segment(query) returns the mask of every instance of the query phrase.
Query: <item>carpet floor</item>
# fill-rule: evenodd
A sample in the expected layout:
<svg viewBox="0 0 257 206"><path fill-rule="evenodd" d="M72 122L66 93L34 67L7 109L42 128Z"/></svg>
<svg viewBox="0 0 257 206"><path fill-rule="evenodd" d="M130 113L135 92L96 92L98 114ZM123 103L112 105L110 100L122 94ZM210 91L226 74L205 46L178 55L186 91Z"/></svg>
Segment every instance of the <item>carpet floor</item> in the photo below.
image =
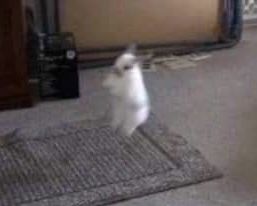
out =
<svg viewBox="0 0 257 206"><path fill-rule="evenodd" d="M171 71L160 71L146 74L145 79L150 93L153 110L158 117L168 126L169 130L181 134L192 145L199 149L204 156L224 173L224 178L214 181L210 181L205 183L131 200L117 204L117 206L232 206L257 206L257 152L256 148L257 144L256 138L257 130L257 85L256 80L257 72L256 65L257 43L257 29L253 28L244 31L242 43L232 49L213 52L211 58L198 64L196 68ZM2 112L0 114L0 132L4 133L19 127L27 128L28 133L35 133L44 126L53 126L57 124L87 119L92 120L102 118L106 112L106 103L108 99L103 98L98 92L102 90L101 82L105 74L105 70L93 70L80 72L81 86L81 99L73 100L41 103L30 109Z"/></svg>

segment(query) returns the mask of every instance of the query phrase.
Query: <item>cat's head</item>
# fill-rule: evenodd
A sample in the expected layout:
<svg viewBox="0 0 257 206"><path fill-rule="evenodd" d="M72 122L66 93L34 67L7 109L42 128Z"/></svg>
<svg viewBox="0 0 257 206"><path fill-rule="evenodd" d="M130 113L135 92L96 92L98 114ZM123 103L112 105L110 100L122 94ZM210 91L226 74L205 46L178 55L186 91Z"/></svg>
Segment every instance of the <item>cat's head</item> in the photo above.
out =
<svg viewBox="0 0 257 206"><path fill-rule="evenodd" d="M136 54L136 52L137 48L135 44L133 44L129 46L124 53L117 58L114 64L114 68L115 72L121 75L127 71L128 71L134 68L135 64L139 64L140 61L139 60Z"/></svg>

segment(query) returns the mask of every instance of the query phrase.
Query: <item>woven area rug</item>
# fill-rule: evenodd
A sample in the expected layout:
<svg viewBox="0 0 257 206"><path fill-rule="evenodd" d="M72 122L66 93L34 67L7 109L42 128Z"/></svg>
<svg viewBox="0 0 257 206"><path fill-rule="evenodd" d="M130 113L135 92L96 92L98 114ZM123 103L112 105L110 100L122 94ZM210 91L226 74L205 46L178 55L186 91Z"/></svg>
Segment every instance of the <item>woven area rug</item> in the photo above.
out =
<svg viewBox="0 0 257 206"><path fill-rule="evenodd" d="M13 206L17 205L36 206L97 206L154 193L217 178L222 175L204 159L200 152L189 145L183 137L169 132L167 128L152 114L147 123L141 127L132 137L128 138L112 131L104 121L84 121L64 124L42 130L35 136L25 136L18 132L13 142L0 148L0 206Z"/></svg>

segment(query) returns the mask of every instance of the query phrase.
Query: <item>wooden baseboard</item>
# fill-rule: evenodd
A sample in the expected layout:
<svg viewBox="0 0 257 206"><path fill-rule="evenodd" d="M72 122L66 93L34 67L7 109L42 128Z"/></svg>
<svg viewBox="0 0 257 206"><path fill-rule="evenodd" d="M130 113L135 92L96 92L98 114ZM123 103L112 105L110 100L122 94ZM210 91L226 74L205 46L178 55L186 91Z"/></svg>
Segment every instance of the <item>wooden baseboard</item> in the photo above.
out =
<svg viewBox="0 0 257 206"><path fill-rule="evenodd" d="M22 108L27 108L32 106L33 104L32 105L32 100L30 96L28 95L23 95L25 96L14 97L6 99L1 99L0 102L0 110L19 109Z"/></svg>
<svg viewBox="0 0 257 206"><path fill-rule="evenodd" d="M245 28L255 26L257 26L257 17L255 18L249 19L245 19L244 22L244 26Z"/></svg>

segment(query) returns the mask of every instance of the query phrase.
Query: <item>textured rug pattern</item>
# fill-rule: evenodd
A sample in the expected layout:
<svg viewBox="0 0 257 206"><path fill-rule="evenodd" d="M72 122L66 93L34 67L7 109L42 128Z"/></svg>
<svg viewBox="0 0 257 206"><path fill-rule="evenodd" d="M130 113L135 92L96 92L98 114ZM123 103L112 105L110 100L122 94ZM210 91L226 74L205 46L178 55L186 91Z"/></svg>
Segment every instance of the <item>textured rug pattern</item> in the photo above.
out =
<svg viewBox="0 0 257 206"><path fill-rule="evenodd" d="M169 133L165 127L161 125L155 117L151 116L150 120L130 138L119 135L111 130L104 122L94 121L87 121L60 125L42 130L36 137L25 137L17 135L15 142L0 149L0 206L7 206L21 204L28 204L34 200L33 205L63 205L64 200L66 205L100 205L115 202L119 200L135 197L176 187L199 182L221 176L219 172L206 161L197 150L190 147L182 137Z"/></svg>

